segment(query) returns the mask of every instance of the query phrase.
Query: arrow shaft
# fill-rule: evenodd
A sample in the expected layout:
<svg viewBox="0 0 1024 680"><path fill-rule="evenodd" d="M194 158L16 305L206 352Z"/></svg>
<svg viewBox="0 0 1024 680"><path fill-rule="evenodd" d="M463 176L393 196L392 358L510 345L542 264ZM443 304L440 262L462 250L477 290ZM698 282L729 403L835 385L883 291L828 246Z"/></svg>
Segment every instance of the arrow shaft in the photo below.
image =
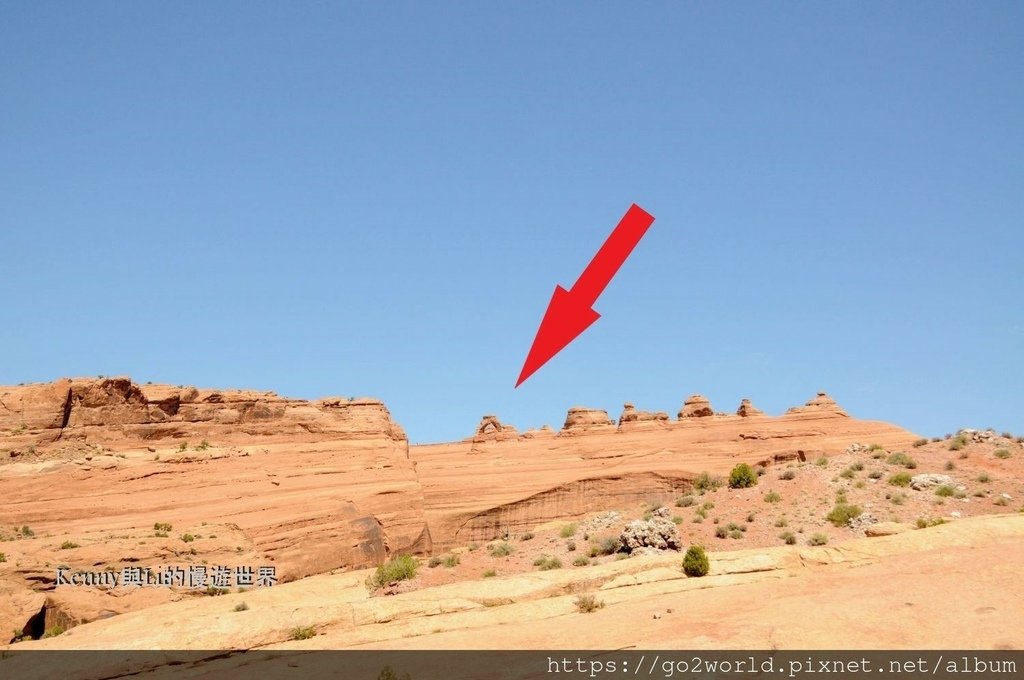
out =
<svg viewBox="0 0 1024 680"><path fill-rule="evenodd" d="M571 292L589 305L593 305L654 221L653 217L634 203L626 213L573 286Z"/></svg>

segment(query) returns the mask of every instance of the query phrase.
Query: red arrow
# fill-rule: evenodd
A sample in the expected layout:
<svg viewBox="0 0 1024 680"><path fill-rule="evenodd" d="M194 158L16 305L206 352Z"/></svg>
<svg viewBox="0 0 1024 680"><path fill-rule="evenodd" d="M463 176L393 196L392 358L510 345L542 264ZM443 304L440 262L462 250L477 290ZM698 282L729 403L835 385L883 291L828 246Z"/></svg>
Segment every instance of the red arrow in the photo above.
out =
<svg viewBox="0 0 1024 680"><path fill-rule="evenodd" d="M570 290L557 285L547 308L516 384L516 388L597 320L600 316L592 306L654 221L654 217L635 204L633 204Z"/></svg>

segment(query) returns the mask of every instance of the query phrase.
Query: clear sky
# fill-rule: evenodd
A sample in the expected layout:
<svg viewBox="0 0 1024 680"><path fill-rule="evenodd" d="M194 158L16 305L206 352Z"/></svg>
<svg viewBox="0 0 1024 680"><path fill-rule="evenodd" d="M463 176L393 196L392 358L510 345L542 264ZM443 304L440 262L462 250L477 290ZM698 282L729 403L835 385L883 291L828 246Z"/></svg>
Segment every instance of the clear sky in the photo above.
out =
<svg viewBox="0 0 1024 680"><path fill-rule="evenodd" d="M45 381L68 375L127 374L141 381L271 389L287 396L364 395L382 397L415 443L469 436L482 414L493 413L521 428L561 424L568 406L606 408L616 418L624 401L674 414L689 393L704 393L718 409L733 411L742 397L775 414L826 389L855 416L890 420L930 436L969 426L1024 431L1024 5L1018 2L640 3L264 3L250 2L5 2L0 10L0 268L3 282L0 384ZM657 220L595 306L603 318L517 390L512 388L555 284L570 286L633 201Z"/></svg>

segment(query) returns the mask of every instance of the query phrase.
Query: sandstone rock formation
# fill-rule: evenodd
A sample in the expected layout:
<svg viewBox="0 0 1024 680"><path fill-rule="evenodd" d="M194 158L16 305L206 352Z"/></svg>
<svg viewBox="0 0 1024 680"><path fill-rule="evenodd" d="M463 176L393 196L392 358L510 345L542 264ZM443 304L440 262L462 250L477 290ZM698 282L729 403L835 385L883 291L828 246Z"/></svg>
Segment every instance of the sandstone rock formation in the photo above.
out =
<svg viewBox="0 0 1024 680"><path fill-rule="evenodd" d="M715 414L708 399L702 395L698 394L693 394L686 399L682 407L678 413L678 419L682 420L686 418L707 417Z"/></svg>
<svg viewBox="0 0 1024 680"><path fill-rule="evenodd" d="M815 397L807 401L805 405L801 407L793 407L787 410L786 414L819 413L829 413L841 416L847 416L847 413L828 395L824 391L818 392Z"/></svg>
<svg viewBox="0 0 1024 680"><path fill-rule="evenodd" d="M577 433L595 429L601 429L615 425L613 421L609 419L607 411L599 409L595 409L579 406L575 406L568 410L565 422L562 429L562 433Z"/></svg>
<svg viewBox="0 0 1024 680"><path fill-rule="evenodd" d="M510 425L503 425L495 415L484 415L481 420L471 441L480 443L488 441L500 441L513 440L518 438L518 433L514 427Z"/></svg>
<svg viewBox="0 0 1024 680"><path fill-rule="evenodd" d="M735 414L744 417L759 416L764 415L764 412L754 406L749 398L743 398Z"/></svg>
<svg viewBox="0 0 1024 680"><path fill-rule="evenodd" d="M619 426L629 423L658 422L667 422L669 419L666 412L650 412L637 410L632 403L628 402L624 404L624 408L619 420Z"/></svg>

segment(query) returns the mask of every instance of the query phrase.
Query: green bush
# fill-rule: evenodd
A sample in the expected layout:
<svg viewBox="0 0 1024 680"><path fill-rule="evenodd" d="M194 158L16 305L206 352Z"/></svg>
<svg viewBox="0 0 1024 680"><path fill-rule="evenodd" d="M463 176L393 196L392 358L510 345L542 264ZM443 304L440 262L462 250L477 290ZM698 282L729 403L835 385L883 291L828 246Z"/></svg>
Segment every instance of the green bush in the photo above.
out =
<svg viewBox="0 0 1024 680"><path fill-rule="evenodd" d="M562 563L557 557L542 555L536 559L533 563L539 570L544 571L558 569L562 568Z"/></svg>
<svg viewBox="0 0 1024 680"><path fill-rule="evenodd" d="M949 485L942 485L937 487L935 491L935 495L942 497L949 497L953 496L956 492L955 488Z"/></svg>
<svg viewBox="0 0 1024 680"><path fill-rule="evenodd" d="M514 547L509 543L505 541L491 544L488 547L489 554L493 557L503 557L511 555L514 551Z"/></svg>
<svg viewBox="0 0 1024 680"><path fill-rule="evenodd" d="M180 537L183 542L191 542L195 540L195 536L192 535L188 533L185 533Z"/></svg>
<svg viewBox="0 0 1024 680"><path fill-rule="evenodd" d="M720 477L713 476L706 472L701 472L694 481L693 485L696 490L704 492L705 491L713 491L721 487L723 483Z"/></svg>
<svg viewBox="0 0 1024 680"><path fill-rule="evenodd" d="M172 529L172 525L169 523L164 523L158 522L154 524L154 531L161 532L170 532Z"/></svg>
<svg viewBox="0 0 1024 680"><path fill-rule="evenodd" d="M797 540L796 535L790 531L782 532L779 537L788 545L794 545Z"/></svg>
<svg viewBox="0 0 1024 680"><path fill-rule="evenodd" d="M1 552L0 553L0 563L7 562L5 553Z"/></svg>
<svg viewBox="0 0 1024 680"><path fill-rule="evenodd" d="M311 638L316 635L315 629L311 626L300 626L292 629L291 634L291 640L303 640Z"/></svg>
<svg viewBox="0 0 1024 680"><path fill-rule="evenodd" d="M849 505L845 503L837 503L825 518L835 526L840 527L846 526L850 520L859 516L862 514L862 510L859 506L853 505Z"/></svg>
<svg viewBox="0 0 1024 680"><path fill-rule="evenodd" d="M745 463L740 463L734 467L730 473L728 483L730 488L736 489L739 488L748 488L757 484L758 476L751 466Z"/></svg>
<svg viewBox="0 0 1024 680"><path fill-rule="evenodd" d="M604 607L604 603L591 594L580 594L574 602L577 609L580 613L590 613Z"/></svg>
<svg viewBox="0 0 1024 680"><path fill-rule="evenodd" d="M590 558L581 555L573 561L573 565L577 567L588 566L590 563Z"/></svg>
<svg viewBox="0 0 1024 680"><path fill-rule="evenodd" d="M563 538L569 538L574 536L577 530L577 523L568 523L570 524L563 525L560 531L560 536Z"/></svg>
<svg viewBox="0 0 1024 680"><path fill-rule="evenodd" d="M814 534L809 537L807 543L811 546L822 546L827 544L828 540L827 536L824 534L819 532Z"/></svg>
<svg viewBox="0 0 1024 680"><path fill-rule="evenodd" d="M442 561L443 565L447 568L452 568L460 564L460 558L458 554L452 553L445 556Z"/></svg>
<svg viewBox="0 0 1024 680"><path fill-rule="evenodd" d="M701 577L708 574L710 567L709 560L704 550L701 546L691 545L685 554L683 562L683 569L685 574L690 577Z"/></svg>
<svg viewBox="0 0 1024 680"><path fill-rule="evenodd" d="M369 577L366 582L369 590L376 590L393 582L411 579L415 576L419 563L410 555L399 555L384 564L378 566L374 574Z"/></svg>
<svg viewBox="0 0 1024 680"><path fill-rule="evenodd" d="M692 495L681 496L675 503L676 507L689 507L694 505L696 501Z"/></svg>
<svg viewBox="0 0 1024 680"><path fill-rule="evenodd" d="M768 503L776 503L781 501L781 495L774 491L771 491L764 496L764 501Z"/></svg>
<svg viewBox="0 0 1024 680"><path fill-rule="evenodd" d="M958 435L949 442L948 449L951 451L958 451L964 448L968 443L967 438L963 435Z"/></svg>
<svg viewBox="0 0 1024 680"><path fill-rule="evenodd" d="M887 461L890 465L897 465L905 467L909 469L915 469L917 466L916 462L906 454L902 452L897 452L890 455Z"/></svg>
<svg viewBox="0 0 1024 680"><path fill-rule="evenodd" d="M907 473L901 472L893 475L888 479L889 484L899 487L908 487L911 482L911 476Z"/></svg>

